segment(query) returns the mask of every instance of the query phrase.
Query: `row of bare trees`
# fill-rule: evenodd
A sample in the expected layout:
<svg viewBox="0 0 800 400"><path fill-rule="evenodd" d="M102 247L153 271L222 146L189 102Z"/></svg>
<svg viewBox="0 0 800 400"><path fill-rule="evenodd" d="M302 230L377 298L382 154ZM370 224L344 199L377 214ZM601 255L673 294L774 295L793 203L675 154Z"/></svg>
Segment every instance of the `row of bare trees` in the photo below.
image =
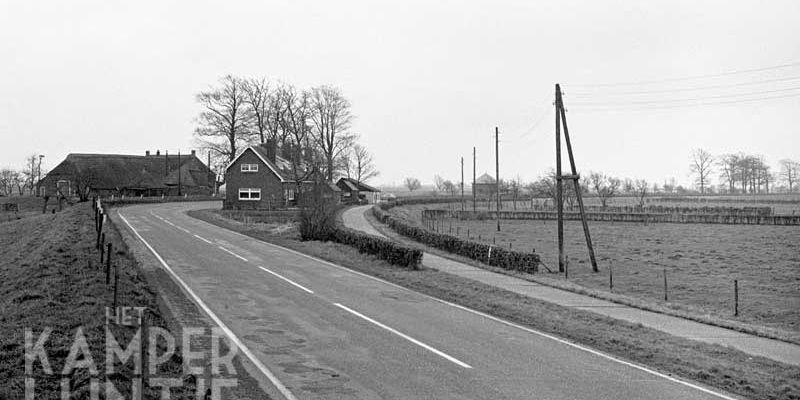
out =
<svg viewBox="0 0 800 400"><path fill-rule="evenodd" d="M599 172L591 172L579 181L582 194L592 195L600 201L602 207L606 207L615 196L622 195L636 198L640 206L644 206L645 198L654 191L646 180L642 179L619 178ZM555 171L551 169L548 173L529 183L524 183L520 177L508 180L501 179L499 185L503 199L512 201L513 209L517 208L517 201L526 197L543 198L550 199L554 205L557 197L557 189ZM455 196L460 190L460 182L454 183L435 174L434 179L434 186L437 191L445 192ZM567 182L563 186L563 200L568 208L576 205L577 195L574 184ZM419 181L415 178L406 178L405 183L406 187L412 191L419 188Z"/></svg>
<svg viewBox="0 0 800 400"><path fill-rule="evenodd" d="M25 195L35 195L40 177L47 173L41 167L41 158L39 154L33 154L26 157L24 167L20 170L9 168L4 168L0 169L0 194L4 196L10 196L16 194L20 196Z"/></svg>
<svg viewBox="0 0 800 400"><path fill-rule="evenodd" d="M780 161L778 171L773 173L770 166L763 156L747 154L742 152L725 154L716 157L704 149L694 149L690 156L690 169L701 194L705 194L713 186L711 182L714 172L718 172L720 183L719 191L730 193L769 193L775 189L777 183L784 184L783 191L794 192L797 188L798 171L800 173L800 162L794 160L786 159Z"/></svg>
<svg viewBox="0 0 800 400"><path fill-rule="evenodd" d="M378 175L372 156L364 147L356 143L357 135L350 130L353 119L350 102L345 98L340 89L326 85L305 89L299 89L288 83L275 83L263 78L243 78L229 75L220 79L217 84L196 95L196 100L202 109L196 120L197 124L195 134L202 147L210 151L215 157L217 167L231 162L248 145L273 141L280 150L280 155L296 166L302 164L312 164L329 183L340 174L363 182Z"/></svg>

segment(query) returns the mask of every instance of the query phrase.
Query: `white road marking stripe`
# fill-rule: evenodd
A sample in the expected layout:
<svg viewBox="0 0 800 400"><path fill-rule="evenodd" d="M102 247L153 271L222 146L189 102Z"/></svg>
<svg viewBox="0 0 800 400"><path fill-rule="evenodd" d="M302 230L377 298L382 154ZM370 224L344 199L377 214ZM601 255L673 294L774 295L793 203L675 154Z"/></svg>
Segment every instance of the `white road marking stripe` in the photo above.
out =
<svg viewBox="0 0 800 400"><path fill-rule="evenodd" d="M152 215L166 223L173 227L182 231L186 233L190 233L190 231L173 223L165 218L162 217L155 214L156 213L151 212L151 216Z"/></svg>
<svg viewBox="0 0 800 400"><path fill-rule="evenodd" d="M119 211L117 212L120 217L137 237L152 253L173 278L177 282L182 286L200 308L204 310L209 316L223 331L228 337L272 383L283 396L288 400L298 400L291 392L251 351L211 310L171 268L165 261L125 218Z"/></svg>
<svg viewBox="0 0 800 400"><path fill-rule="evenodd" d="M464 368L471 369L471 366L449 355L413 338L394 329L349 308L339 303L334 303L334 305L341 308L350 313L378 326L407 340L436 354Z"/></svg>
<svg viewBox="0 0 800 400"><path fill-rule="evenodd" d="M259 268L293 285L305 291L310 294L314 294L315 293L311 290L301 285L270 270L266 268L259 266Z"/></svg>
<svg viewBox="0 0 800 400"><path fill-rule="evenodd" d="M196 234L193 234L193 236L209 244L212 244L212 242Z"/></svg>
<svg viewBox="0 0 800 400"><path fill-rule="evenodd" d="M246 262L248 261L247 259L229 250L222 246L218 246L218 248Z"/></svg>
<svg viewBox="0 0 800 400"><path fill-rule="evenodd" d="M541 336L606 359L641 371L700 391L726 400L738 400L736 398L656 371L646 367L629 362L579 344L539 331L475 310L425 294L373 276L346 268L325 260L278 245L260 240L228 229L232 234L275 248L283 250L293 254L325 264L337 269L385 284L398 289L416 294L434 301L454 307L536 335ZM225 229L201 220L197 221L217 229Z"/></svg>

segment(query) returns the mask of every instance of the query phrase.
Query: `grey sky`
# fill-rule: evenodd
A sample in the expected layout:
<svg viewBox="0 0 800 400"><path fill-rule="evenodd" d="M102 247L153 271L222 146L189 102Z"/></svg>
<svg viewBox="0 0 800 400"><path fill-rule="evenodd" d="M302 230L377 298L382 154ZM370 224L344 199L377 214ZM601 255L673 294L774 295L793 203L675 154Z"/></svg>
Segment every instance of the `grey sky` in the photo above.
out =
<svg viewBox="0 0 800 400"><path fill-rule="evenodd" d="M328 83L340 87L353 104L354 129L375 157L381 174L373 183L398 183L408 175L429 183L435 173L457 181L460 156L465 156L466 176L471 177L471 146L478 146L478 173L494 170L493 129L501 127L501 176L531 180L554 165L552 94L554 82L562 84L579 169L662 182L668 176L688 184L688 154L692 147L703 147L716 154L741 150L766 156L774 167L781 158L800 159L800 82L800 64L761 71L643 85L583 86L578 84L619 83L671 79L800 63L800 1L585 1L581 2L477 1L317 1L246 2L156 1L2 1L0 7L0 166L20 167L28 153L41 152L50 168L71 152L90 152L143 154L146 149L191 150L194 119L199 110L193 96L224 75L263 76L305 87ZM707 105L696 104L778 96L790 97ZM625 95L613 93L634 91L645 94ZM706 99L686 103L685 98Z"/></svg>

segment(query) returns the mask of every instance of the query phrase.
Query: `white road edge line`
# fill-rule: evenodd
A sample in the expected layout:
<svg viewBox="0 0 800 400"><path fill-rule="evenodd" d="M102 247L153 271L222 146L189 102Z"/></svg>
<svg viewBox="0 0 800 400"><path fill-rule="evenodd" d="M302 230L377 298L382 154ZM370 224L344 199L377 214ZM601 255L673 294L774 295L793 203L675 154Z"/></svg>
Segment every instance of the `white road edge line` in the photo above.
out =
<svg viewBox="0 0 800 400"><path fill-rule="evenodd" d="M266 272L267 272L293 285L310 294L314 294L315 293L311 290L299 284L268 269L264 267L260 266L259 267L259 268Z"/></svg>
<svg viewBox="0 0 800 400"><path fill-rule="evenodd" d="M212 242L207 239L204 238L196 234L193 234L193 236L209 244L212 244Z"/></svg>
<svg viewBox="0 0 800 400"><path fill-rule="evenodd" d="M471 366L449 355L426 344L379 322L339 303L334 303L334 305L348 312L365 320L401 337L454 363L464 368L471 369L473 368Z"/></svg>
<svg viewBox="0 0 800 400"><path fill-rule="evenodd" d="M264 241L227 229L229 232L242 237L271 247L280 249L333 267L341 270L386 284L390 286L422 296L437 302L451 306L495 321L506 325L556 341L563 344L595 355L606 359L644 372L700 391L726 400L738 400L738 399L668 375L634 363L626 361L579 344L539 331L475 310L428 295L361 272L355 271L328 261L281 246ZM220 229L226 229L198 219L202 223Z"/></svg>
<svg viewBox="0 0 800 400"><path fill-rule="evenodd" d="M118 215L125 223L142 243L148 248L161 264L192 298L199 307L203 309L228 337L273 384L284 397L288 400L298 400L291 392L249 349L213 312L172 269L165 261L143 237L138 232L118 210Z"/></svg>
<svg viewBox="0 0 800 400"><path fill-rule="evenodd" d="M233 252L222 246L218 246L218 248L246 262L248 261L247 259Z"/></svg>

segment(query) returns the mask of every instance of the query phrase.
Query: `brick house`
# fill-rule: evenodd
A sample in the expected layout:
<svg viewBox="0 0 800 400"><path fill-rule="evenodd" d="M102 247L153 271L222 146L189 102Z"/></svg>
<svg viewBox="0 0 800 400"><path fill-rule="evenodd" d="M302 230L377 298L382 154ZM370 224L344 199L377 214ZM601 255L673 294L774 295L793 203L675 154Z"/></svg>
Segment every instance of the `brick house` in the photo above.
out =
<svg viewBox="0 0 800 400"><path fill-rule="evenodd" d="M111 195L144 196L213 194L216 176L197 156L193 149L189 155L163 155L158 151L153 155L147 150L144 155L89 154L71 153L45 176L40 184L41 195L72 197L82 195L86 196L93 195L107 196Z"/></svg>
<svg viewBox="0 0 800 400"><path fill-rule="evenodd" d="M222 208L231 209L267 209L284 208L296 206L302 193L309 189L314 182L307 166L303 165L293 168L292 163L276 154L276 148L274 141L270 140L263 144L251 146L238 155L226 168L225 176L226 198ZM334 200L338 203L340 199L340 190L334 185L324 184L323 195Z"/></svg>

